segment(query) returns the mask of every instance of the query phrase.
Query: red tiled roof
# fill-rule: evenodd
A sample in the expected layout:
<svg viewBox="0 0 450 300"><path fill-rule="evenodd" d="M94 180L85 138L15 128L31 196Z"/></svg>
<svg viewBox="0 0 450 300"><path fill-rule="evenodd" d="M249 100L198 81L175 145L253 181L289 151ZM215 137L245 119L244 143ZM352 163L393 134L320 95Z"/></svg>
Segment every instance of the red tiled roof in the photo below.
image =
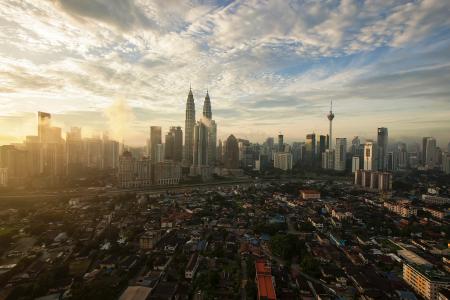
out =
<svg viewBox="0 0 450 300"><path fill-rule="evenodd" d="M320 194L320 192L315 190L300 190L301 193L310 194Z"/></svg>
<svg viewBox="0 0 450 300"><path fill-rule="evenodd" d="M266 261L262 260L257 260L255 264L256 268L256 274L271 274L271 270L270 266L267 265Z"/></svg>
<svg viewBox="0 0 450 300"><path fill-rule="evenodd" d="M255 262L256 274L256 280L258 287L258 299L266 299L271 300L276 299L275 289L273 283L271 272L271 268L269 264L268 264L266 260L260 259Z"/></svg>
<svg viewBox="0 0 450 300"><path fill-rule="evenodd" d="M272 277L271 275L259 274L258 276L257 274L258 294L258 299L264 299L275 300L276 298L275 290L273 284Z"/></svg>

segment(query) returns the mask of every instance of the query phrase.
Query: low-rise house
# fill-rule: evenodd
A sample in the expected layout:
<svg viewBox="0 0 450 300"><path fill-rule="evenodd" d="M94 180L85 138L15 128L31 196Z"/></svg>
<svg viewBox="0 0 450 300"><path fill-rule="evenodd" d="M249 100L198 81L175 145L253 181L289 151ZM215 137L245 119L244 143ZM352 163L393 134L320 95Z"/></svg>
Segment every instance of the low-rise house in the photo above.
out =
<svg viewBox="0 0 450 300"><path fill-rule="evenodd" d="M315 190L300 190L299 192L301 199L305 200L309 200L320 199L320 192Z"/></svg>
<svg viewBox="0 0 450 300"><path fill-rule="evenodd" d="M143 250L150 250L154 248L161 238L161 233L159 230L155 230L153 231L145 232L140 238L139 243L140 241L140 248Z"/></svg>

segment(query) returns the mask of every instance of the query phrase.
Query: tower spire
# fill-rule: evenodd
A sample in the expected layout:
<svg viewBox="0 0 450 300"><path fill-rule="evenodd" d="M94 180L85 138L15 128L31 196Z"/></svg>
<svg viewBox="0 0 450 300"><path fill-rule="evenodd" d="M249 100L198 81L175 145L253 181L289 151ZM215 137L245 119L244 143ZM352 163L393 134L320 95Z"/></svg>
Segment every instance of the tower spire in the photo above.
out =
<svg viewBox="0 0 450 300"><path fill-rule="evenodd" d="M333 112L332 111L332 99L330 102L330 111L327 117L329 121L329 149L333 149L334 148L333 146L334 144L332 138L332 122L335 116Z"/></svg>
<svg viewBox="0 0 450 300"><path fill-rule="evenodd" d="M203 109L203 116L209 119L212 119L212 114L210 98L208 90L207 91L204 102Z"/></svg>

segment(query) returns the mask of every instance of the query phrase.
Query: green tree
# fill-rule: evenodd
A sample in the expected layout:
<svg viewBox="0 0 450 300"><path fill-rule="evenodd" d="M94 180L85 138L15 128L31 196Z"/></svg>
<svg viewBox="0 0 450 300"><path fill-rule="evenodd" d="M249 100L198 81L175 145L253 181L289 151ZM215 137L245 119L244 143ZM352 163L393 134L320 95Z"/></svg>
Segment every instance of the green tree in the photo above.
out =
<svg viewBox="0 0 450 300"><path fill-rule="evenodd" d="M290 261L296 256L302 256L306 251L305 242L300 240L294 235L290 234L285 235L281 234L277 234L271 238L269 245L270 249L274 255L282 258L286 260Z"/></svg>

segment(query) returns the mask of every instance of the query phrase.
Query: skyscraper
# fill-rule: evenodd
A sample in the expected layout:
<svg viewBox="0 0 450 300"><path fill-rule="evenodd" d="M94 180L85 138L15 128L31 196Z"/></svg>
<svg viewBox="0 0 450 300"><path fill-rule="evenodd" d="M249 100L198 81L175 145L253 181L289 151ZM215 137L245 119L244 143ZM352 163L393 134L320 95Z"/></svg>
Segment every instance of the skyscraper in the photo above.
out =
<svg viewBox="0 0 450 300"><path fill-rule="evenodd" d="M209 92L207 91L204 102L203 109L203 116L208 119L212 119L212 115L211 104L209 94Z"/></svg>
<svg viewBox="0 0 450 300"><path fill-rule="evenodd" d="M397 160L398 162L397 153L398 152L391 152L393 151L386 153L386 159L385 164L386 166L384 170L392 172L393 171L397 171L398 167Z"/></svg>
<svg viewBox="0 0 450 300"><path fill-rule="evenodd" d="M182 131L181 127L171 127L168 133L166 134L165 139L165 158L169 160L173 160L179 162L181 162L182 158Z"/></svg>
<svg viewBox="0 0 450 300"><path fill-rule="evenodd" d="M40 140L41 143L47 141L49 136L49 130L51 126L51 113L41 112L39 110L38 115L38 136Z"/></svg>
<svg viewBox="0 0 450 300"><path fill-rule="evenodd" d="M193 157L191 171L190 170L191 175L200 175L204 178L209 176L216 162L217 126L214 120L211 119L212 117L211 105L209 93L207 92L204 103L203 112L203 117L198 121L194 127L193 146Z"/></svg>
<svg viewBox="0 0 450 300"><path fill-rule="evenodd" d="M262 153L263 154L267 155L269 161L272 161L273 159L273 153L272 155L274 148L274 138L272 137L268 137L264 143L263 142Z"/></svg>
<svg viewBox="0 0 450 300"><path fill-rule="evenodd" d="M208 91L207 91L204 102L203 109L203 117L204 123L207 127L207 164L210 166L214 166L216 163L217 139L217 125L213 119L212 121L212 112L210 96Z"/></svg>
<svg viewBox="0 0 450 300"><path fill-rule="evenodd" d="M173 159L174 161L181 162L182 161L183 153L183 135L182 128L178 126L179 127L172 127L171 130L174 136L174 140Z"/></svg>
<svg viewBox="0 0 450 300"><path fill-rule="evenodd" d="M40 174L41 172L41 158L42 160L41 153L41 144L38 136L27 136L26 138L25 145L27 152L28 174L31 176L35 176Z"/></svg>
<svg viewBox="0 0 450 300"><path fill-rule="evenodd" d="M354 156L358 156L360 155L359 150L360 152L360 144L361 144L360 140L358 136L356 136L352 139L351 154Z"/></svg>
<svg viewBox="0 0 450 300"><path fill-rule="evenodd" d="M165 135L165 148L164 146L165 154L165 159L168 160L172 160L173 158L174 139L174 137L170 131Z"/></svg>
<svg viewBox="0 0 450 300"><path fill-rule="evenodd" d="M378 127L377 139L378 159L378 170L385 170L387 167L387 158L388 136L388 129L383 127L379 128Z"/></svg>
<svg viewBox="0 0 450 300"><path fill-rule="evenodd" d="M318 157L319 161L322 161L322 157L325 151L328 147L328 143L327 138L325 135L321 135L319 136L318 147Z"/></svg>
<svg viewBox="0 0 450 300"><path fill-rule="evenodd" d="M282 134L280 133L278 136L278 152L283 152L284 150L284 138Z"/></svg>
<svg viewBox="0 0 450 300"><path fill-rule="evenodd" d="M6 170L6 186L23 186L26 178L28 174L27 173L26 161L27 155L26 151L17 149L14 145L4 145L0 147L0 169Z"/></svg>
<svg viewBox="0 0 450 300"><path fill-rule="evenodd" d="M285 171L293 169L292 168L292 154L288 152L279 152L274 155L274 168L280 169Z"/></svg>
<svg viewBox="0 0 450 300"><path fill-rule="evenodd" d="M295 142L292 145L293 164L295 165L297 163L302 160L304 155L304 151L305 143Z"/></svg>
<svg viewBox="0 0 450 300"><path fill-rule="evenodd" d="M424 164L423 162L424 167L428 169L432 169L437 166L438 163L436 139L432 137L424 137L423 140L423 152Z"/></svg>
<svg viewBox="0 0 450 300"><path fill-rule="evenodd" d="M335 159L335 165L334 169L338 171L345 171L346 167L346 158L347 142L346 138L336 138Z"/></svg>
<svg viewBox="0 0 450 300"><path fill-rule="evenodd" d="M156 162L156 156L157 146L158 144L162 144L162 140L161 127L159 126L151 126L150 129L150 152L149 150L150 155L150 159L154 161L152 162Z"/></svg>
<svg viewBox="0 0 450 300"><path fill-rule="evenodd" d="M334 149L326 149L322 156L322 168L325 169L334 169L335 165L334 161L335 159L335 153Z"/></svg>
<svg viewBox="0 0 450 300"><path fill-rule="evenodd" d="M77 127L72 127L70 131L66 135L66 151L67 171L67 175L79 174L81 171L84 164L84 150L82 138L81 133L81 128Z"/></svg>
<svg viewBox="0 0 450 300"><path fill-rule="evenodd" d="M400 169L406 169L408 166L408 156L407 147L405 143L399 143L397 147L397 161L396 163Z"/></svg>
<svg viewBox="0 0 450 300"><path fill-rule="evenodd" d="M329 121L329 149L333 149L334 148L332 134L332 122L335 116L333 112L332 111L332 100L330 106L330 111L327 117Z"/></svg>
<svg viewBox="0 0 450 300"><path fill-rule="evenodd" d="M371 141L367 141L364 147L364 170L375 171L377 171L378 164L377 155L377 145L375 142Z"/></svg>
<svg viewBox="0 0 450 300"><path fill-rule="evenodd" d="M222 140L219 139L216 155L216 161L221 164L223 163L223 145Z"/></svg>
<svg viewBox="0 0 450 300"><path fill-rule="evenodd" d="M192 89L190 88L186 103L185 122L185 132L184 151L184 155L183 159L186 166L190 166L193 162L193 151L194 131L195 121L196 123L195 116L195 104Z"/></svg>
<svg viewBox="0 0 450 300"><path fill-rule="evenodd" d="M234 135L230 135L227 139L225 144L224 147L224 164L225 168L231 169L235 169L239 168L239 151L238 142Z"/></svg>
<svg viewBox="0 0 450 300"><path fill-rule="evenodd" d="M215 166L216 164L217 141L217 125L215 121L214 120L210 120L210 122L208 130L208 164L211 166Z"/></svg>
<svg viewBox="0 0 450 300"><path fill-rule="evenodd" d="M305 146L306 156L307 161L312 162L313 162L316 156L316 136L313 132L312 134L307 134L306 137L306 142Z"/></svg>
<svg viewBox="0 0 450 300"><path fill-rule="evenodd" d="M359 170L360 170L360 157L358 156L353 156L352 159L352 173L354 173Z"/></svg>
<svg viewBox="0 0 450 300"><path fill-rule="evenodd" d="M125 151L119 158L118 163L118 183L119 187L124 188L133 188L146 187L152 185L152 163L150 159L147 158L135 159L129 151Z"/></svg>
<svg viewBox="0 0 450 300"><path fill-rule="evenodd" d="M85 162L87 167L91 169L96 169L98 170L103 168L103 145L102 141L99 136L93 136L93 137L85 139L84 142L84 151L85 155L84 155L86 160Z"/></svg>
<svg viewBox="0 0 450 300"><path fill-rule="evenodd" d="M116 169L118 168L119 156L120 155L119 148L119 143L116 141L109 139L108 135L104 133L103 138L103 169Z"/></svg>
<svg viewBox="0 0 450 300"><path fill-rule="evenodd" d="M442 171L446 174L450 174L450 153L446 152L443 152L442 155Z"/></svg>
<svg viewBox="0 0 450 300"><path fill-rule="evenodd" d="M164 160L164 144L156 144L155 149L155 154L153 159L152 160L153 163L157 163L165 161Z"/></svg>
<svg viewBox="0 0 450 300"><path fill-rule="evenodd" d="M194 128L194 136L193 141L194 139L193 152L193 166L206 166L208 161L207 159L208 149L208 130L206 126L203 121L198 121Z"/></svg>
<svg viewBox="0 0 450 300"><path fill-rule="evenodd" d="M200 175L203 179L209 178L212 172L209 166L208 155L208 127L203 121L207 119L203 119L198 121L194 127L193 148L193 160L192 164L190 168L190 176L196 176Z"/></svg>
<svg viewBox="0 0 450 300"><path fill-rule="evenodd" d="M40 145L40 156L39 160L40 164L39 169L41 174L52 176L59 176L66 172L64 165L65 161L64 146L63 140L61 136L61 128L51 126L51 114L43 112L38 112L38 137Z"/></svg>
<svg viewBox="0 0 450 300"><path fill-rule="evenodd" d="M427 140L431 137L423 137L422 142L422 151L421 162L424 167L426 163L426 156Z"/></svg>

